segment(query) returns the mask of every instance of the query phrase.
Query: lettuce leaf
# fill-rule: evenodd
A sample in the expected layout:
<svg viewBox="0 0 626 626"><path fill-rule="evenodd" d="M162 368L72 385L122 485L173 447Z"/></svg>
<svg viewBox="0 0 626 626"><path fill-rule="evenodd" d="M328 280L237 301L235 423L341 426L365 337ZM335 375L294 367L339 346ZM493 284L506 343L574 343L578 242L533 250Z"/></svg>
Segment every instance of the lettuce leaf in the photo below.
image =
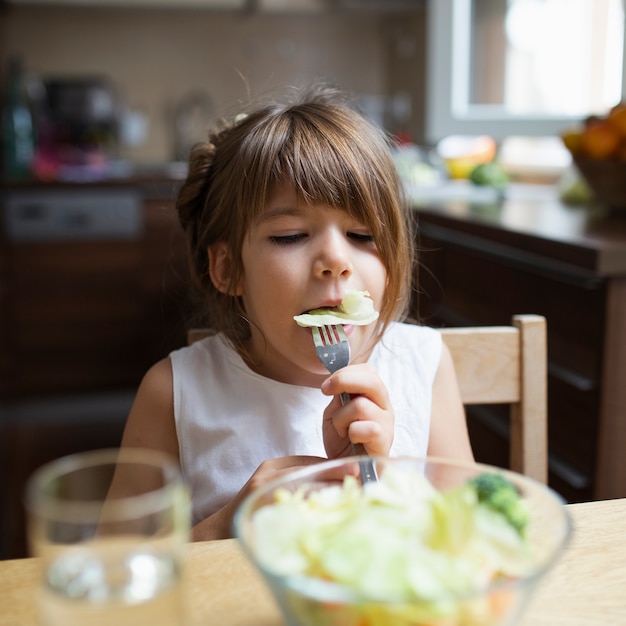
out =
<svg viewBox="0 0 626 626"><path fill-rule="evenodd" d="M298 316L294 316L294 320L301 326L305 327L341 324L358 325L368 325L377 319L379 314L374 308L374 304L368 291L348 290L345 295L342 302L338 307L326 309L314 309Z"/></svg>

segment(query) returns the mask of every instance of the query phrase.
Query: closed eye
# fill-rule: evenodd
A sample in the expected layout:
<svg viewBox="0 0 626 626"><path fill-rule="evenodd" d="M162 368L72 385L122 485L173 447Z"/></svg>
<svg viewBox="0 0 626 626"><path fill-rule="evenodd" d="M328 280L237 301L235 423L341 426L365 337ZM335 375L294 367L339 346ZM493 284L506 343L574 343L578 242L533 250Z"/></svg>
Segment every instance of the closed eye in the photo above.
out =
<svg viewBox="0 0 626 626"><path fill-rule="evenodd" d="M304 239L307 235L303 233L294 234L279 236L272 236L269 238L271 242L280 245L286 245L296 243Z"/></svg>
<svg viewBox="0 0 626 626"><path fill-rule="evenodd" d="M348 232L347 235L348 237L357 241L358 242L369 243L373 243L374 239L373 235L368 233Z"/></svg>

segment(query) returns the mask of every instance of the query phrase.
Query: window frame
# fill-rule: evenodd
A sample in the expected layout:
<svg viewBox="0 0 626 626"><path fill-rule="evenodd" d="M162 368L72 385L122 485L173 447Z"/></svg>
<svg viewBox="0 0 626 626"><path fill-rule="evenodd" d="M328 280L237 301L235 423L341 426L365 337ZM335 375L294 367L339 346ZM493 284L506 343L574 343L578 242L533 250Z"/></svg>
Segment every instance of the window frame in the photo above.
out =
<svg viewBox="0 0 626 626"><path fill-rule="evenodd" d="M427 28L426 122L425 129L426 139L434 144L447 135L477 135L488 134L498 141L510 136L556 136L565 128L579 122L580 116L538 114L534 115L513 115L500 105L487 105L467 104L468 85L469 77L466 67L470 52L471 0L431 0L428 5ZM626 91L626 30L623 48L622 96Z"/></svg>

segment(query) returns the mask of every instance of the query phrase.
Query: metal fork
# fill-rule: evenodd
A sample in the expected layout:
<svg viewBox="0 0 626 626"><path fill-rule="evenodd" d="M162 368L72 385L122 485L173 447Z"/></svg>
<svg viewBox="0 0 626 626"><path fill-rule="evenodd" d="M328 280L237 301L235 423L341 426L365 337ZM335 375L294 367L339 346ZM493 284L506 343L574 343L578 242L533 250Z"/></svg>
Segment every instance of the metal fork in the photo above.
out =
<svg viewBox="0 0 626 626"><path fill-rule="evenodd" d="M331 374L348 365L350 360L350 344L342 325L328 325L320 327L312 327L312 334L316 352L319 359ZM378 480L373 461L367 459L359 460L360 471L362 483L371 482ZM352 444L353 455L365 457L366 453L363 444ZM340 398L343 405L350 401L350 394L341 392Z"/></svg>

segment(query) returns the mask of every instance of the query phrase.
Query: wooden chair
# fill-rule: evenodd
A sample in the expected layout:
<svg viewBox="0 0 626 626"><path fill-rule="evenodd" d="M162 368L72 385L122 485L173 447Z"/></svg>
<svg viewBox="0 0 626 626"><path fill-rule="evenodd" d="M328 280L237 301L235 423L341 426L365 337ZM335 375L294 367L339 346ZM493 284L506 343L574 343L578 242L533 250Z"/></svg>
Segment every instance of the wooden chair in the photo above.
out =
<svg viewBox="0 0 626 626"><path fill-rule="evenodd" d="M547 483L548 467L547 432L547 327L545 318L537 315L514 315L510 326L443 328L441 334L453 357L464 405L510 404L510 443L509 456L511 469L531 477L543 483Z"/></svg>
<svg viewBox="0 0 626 626"><path fill-rule="evenodd" d="M547 484L547 333L546 318L536 315L514 315L511 326L445 328L440 331L454 361L462 398L465 405L510 404L510 468ZM208 335L206 329L199 328L189 330L187 339L190 344Z"/></svg>

